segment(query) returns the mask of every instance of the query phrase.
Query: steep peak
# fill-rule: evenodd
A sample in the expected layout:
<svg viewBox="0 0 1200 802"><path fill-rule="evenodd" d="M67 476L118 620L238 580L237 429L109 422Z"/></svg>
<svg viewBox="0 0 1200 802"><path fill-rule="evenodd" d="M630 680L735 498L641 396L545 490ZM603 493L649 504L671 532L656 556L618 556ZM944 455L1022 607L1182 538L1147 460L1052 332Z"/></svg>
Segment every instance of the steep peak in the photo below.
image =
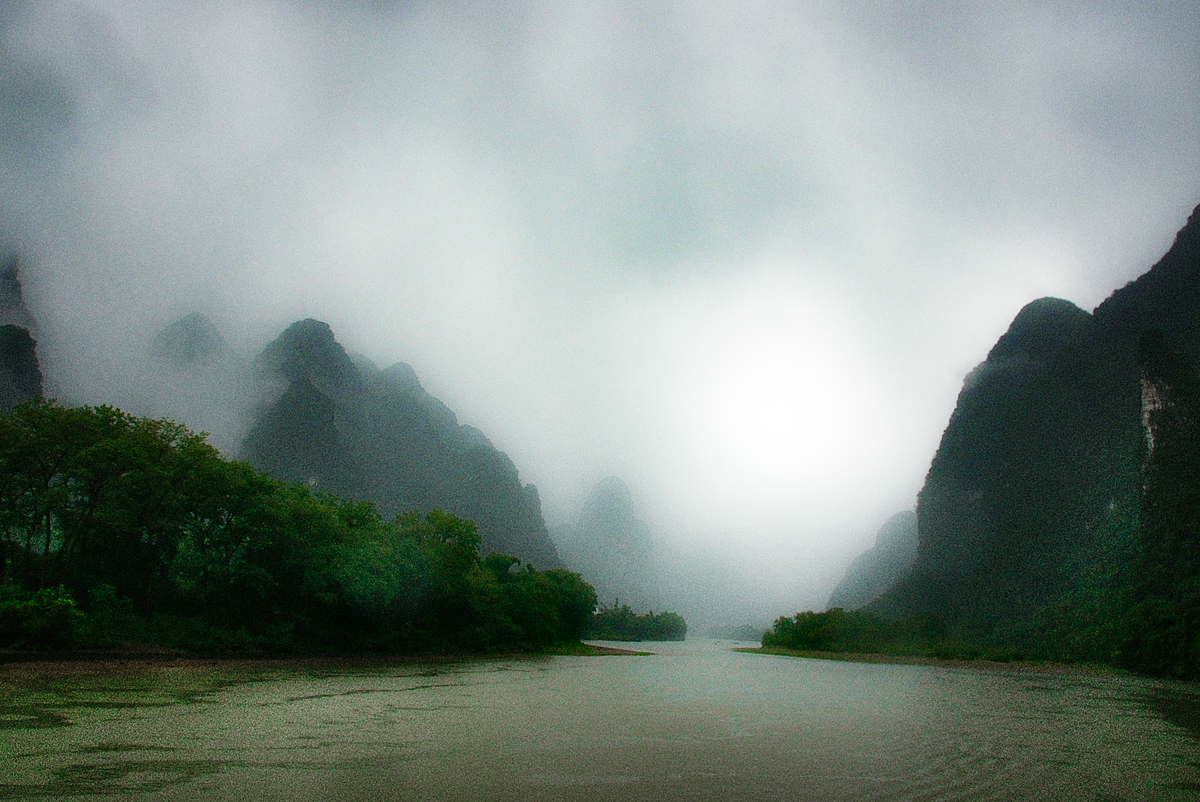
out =
<svg viewBox="0 0 1200 802"><path fill-rule="evenodd" d="M0 261L0 325L15 325L32 331L36 328L33 320L24 303L23 292L19 277L19 259L15 255L11 255Z"/></svg>
<svg viewBox="0 0 1200 802"><path fill-rule="evenodd" d="M405 389L414 392L422 392L423 388L413 368L408 364L401 361L392 365L381 372L381 376L390 386Z"/></svg>
<svg viewBox="0 0 1200 802"><path fill-rule="evenodd" d="M632 507L632 496L628 487L621 479L615 476L610 476L601 480L591 492L585 505L585 514L590 511L594 514L602 510L625 509Z"/></svg>
<svg viewBox="0 0 1200 802"><path fill-rule="evenodd" d="M1191 213L1185 225L1177 234L1173 244L1163 260L1172 259L1177 259L1181 261L1189 261L1193 263L1200 261L1200 205L1197 205Z"/></svg>
<svg viewBox="0 0 1200 802"><path fill-rule="evenodd" d="M1069 301L1051 297L1044 297L1028 304L1021 309L1006 332L988 354L987 361L993 362L1013 360L1048 359L1085 326L1091 318L1090 314Z"/></svg>
<svg viewBox="0 0 1200 802"><path fill-rule="evenodd" d="M361 375L351 359L336 339L328 324L312 319L306 319L292 324L275 340L266 346L256 359L256 364L261 368L278 375L291 383L306 377L317 388L339 400L360 396L363 389Z"/></svg>
<svg viewBox="0 0 1200 802"><path fill-rule="evenodd" d="M203 314L195 312L167 326L155 337L153 348L156 355L181 365L191 364L211 358L228 354L232 351L214 324Z"/></svg>
<svg viewBox="0 0 1200 802"><path fill-rule="evenodd" d="M22 294L18 274L18 259L14 256L10 256L0 264L0 309L22 308L23 304Z"/></svg>

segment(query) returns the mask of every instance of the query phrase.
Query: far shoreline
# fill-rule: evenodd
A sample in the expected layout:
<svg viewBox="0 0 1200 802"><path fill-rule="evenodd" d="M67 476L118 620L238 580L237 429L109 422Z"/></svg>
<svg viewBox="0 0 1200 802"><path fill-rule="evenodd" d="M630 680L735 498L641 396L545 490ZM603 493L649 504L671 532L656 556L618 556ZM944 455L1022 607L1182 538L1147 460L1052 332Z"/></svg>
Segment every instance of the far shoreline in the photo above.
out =
<svg viewBox="0 0 1200 802"><path fill-rule="evenodd" d="M1124 675L1130 673L1122 669L1101 664L1081 663L1066 663L1046 661L999 661L980 659L949 659L927 656L895 655L879 653L835 652L759 646L735 648L731 651L820 660L865 663L926 666L991 671L1009 671L1077 676Z"/></svg>

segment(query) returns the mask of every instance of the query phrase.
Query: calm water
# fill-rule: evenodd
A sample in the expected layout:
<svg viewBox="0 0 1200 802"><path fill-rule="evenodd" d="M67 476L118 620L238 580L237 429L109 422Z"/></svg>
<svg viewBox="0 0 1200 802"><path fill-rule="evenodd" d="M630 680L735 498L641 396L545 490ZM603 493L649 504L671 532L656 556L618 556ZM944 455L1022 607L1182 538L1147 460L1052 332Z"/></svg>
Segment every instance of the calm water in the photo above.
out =
<svg viewBox="0 0 1200 802"><path fill-rule="evenodd" d="M1200 742L1193 737L1200 694L1189 685L1124 677L1059 675L829 662L730 652L728 642L692 641L682 644L650 644L657 654L646 657L564 657L346 669L296 669L253 672L156 666L102 676L49 677L14 685L11 669L0 667L0 799L117 797L134 799L427 800L1039 800L1200 800Z"/></svg>

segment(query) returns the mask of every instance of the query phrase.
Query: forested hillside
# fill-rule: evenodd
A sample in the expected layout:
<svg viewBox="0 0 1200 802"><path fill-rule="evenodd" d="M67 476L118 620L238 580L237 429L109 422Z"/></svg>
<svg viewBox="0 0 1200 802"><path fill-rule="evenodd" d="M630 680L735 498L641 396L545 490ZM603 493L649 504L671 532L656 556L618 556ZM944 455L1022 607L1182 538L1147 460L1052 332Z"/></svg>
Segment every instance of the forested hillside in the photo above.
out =
<svg viewBox="0 0 1200 802"><path fill-rule="evenodd" d="M0 647L105 647L148 644L205 652L310 652L541 649L559 641L576 642L591 620L596 595L580 576L563 570L536 571L512 556L479 553L480 539L472 522L445 512L406 513L385 521L371 502L346 500L265 476L246 463L226 460L200 436L171 421L137 418L111 408L63 408L46 401L32 401L0 419Z"/></svg>
<svg viewBox="0 0 1200 802"><path fill-rule="evenodd" d="M385 516L408 510L444 509L477 522L484 550L510 553L543 569L561 565L544 522L536 487L522 484L513 461L495 448L477 428L460 425L452 411L424 390L411 367L401 362L385 370L351 360L325 323L306 319L291 325L254 360L258 381L276 390L270 402L259 410L241 448L240 456L272 476L352 498L374 501Z"/></svg>
<svg viewBox="0 0 1200 802"><path fill-rule="evenodd" d="M994 642L1016 642L1065 658L1113 660L1169 673L1196 674L1197 666L1183 654L1194 647L1199 566L1187 556L1200 551L1200 506L1193 505L1194 377L1200 347L1200 207L1162 260L1143 276L1113 294L1090 315L1063 300L1041 299L1023 309L986 359L968 378L918 499L919 548L914 570L868 608L895 617L936 613L956 632ZM1176 655L1170 659L1149 658L1151 652Z"/></svg>

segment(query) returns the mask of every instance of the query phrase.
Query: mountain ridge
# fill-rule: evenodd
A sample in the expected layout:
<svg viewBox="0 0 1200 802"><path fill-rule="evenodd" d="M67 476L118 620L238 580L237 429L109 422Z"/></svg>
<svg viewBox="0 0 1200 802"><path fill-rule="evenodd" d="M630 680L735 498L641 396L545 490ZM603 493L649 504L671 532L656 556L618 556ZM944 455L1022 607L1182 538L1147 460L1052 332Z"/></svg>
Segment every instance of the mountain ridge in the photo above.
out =
<svg viewBox="0 0 1200 802"><path fill-rule="evenodd" d="M1036 621L1047 623L1068 600L1086 597L1096 575L1116 576L1131 559L1142 490L1144 442L1139 342L1148 330L1159 330L1167 346L1195 365L1200 357L1200 206L1196 208L1166 254L1145 273L1112 293L1090 315L1061 301L1042 299L1024 307L982 364L968 376L918 497L918 554L913 570L866 609L892 616L935 613L967 631L985 634L1022 631L1029 637ZM1029 312L1049 313L1049 326L1037 321Z"/></svg>
<svg viewBox="0 0 1200 802"><path fill-rule="evenodd" d="M280 394L260 408L242 445L241 457L277 478L300 482L347 497L374 501L386 517L408 511L441 509L476 522L484 550L506 553L542 568L556 568L561 564L544 522L536 487L522 484L516 466L477 429L460 424L452 410L425 391L411 366L400 362L380 371L350 358L326 323L309 318L292 324L252 360L263 381L284 387Z"/></svg>

